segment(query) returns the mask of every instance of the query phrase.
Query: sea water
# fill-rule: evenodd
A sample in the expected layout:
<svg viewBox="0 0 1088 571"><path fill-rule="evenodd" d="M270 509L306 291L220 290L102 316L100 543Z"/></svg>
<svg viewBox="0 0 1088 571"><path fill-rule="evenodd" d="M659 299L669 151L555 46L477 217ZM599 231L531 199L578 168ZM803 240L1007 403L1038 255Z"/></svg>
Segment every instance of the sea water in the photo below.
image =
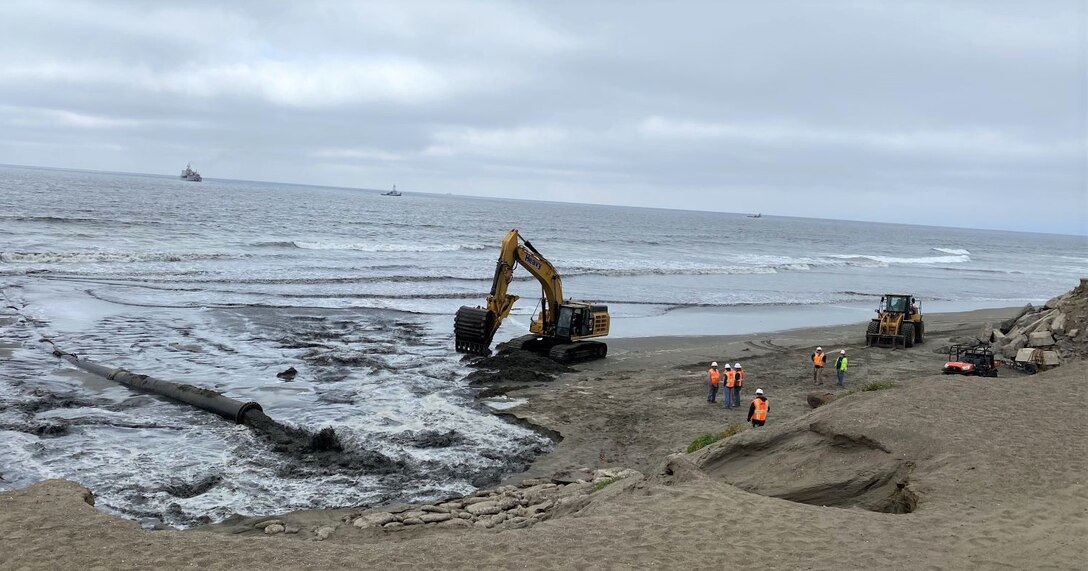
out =
<svg viewBox="0 0 1088 571"><path fill-rule="evenodd" d="M884 292L914 292L928 312L1035 303L1069 289L1088 272L1088 243L1081 237L702 212L491 199L407 192L395 198L377 191L207 179L197 184L172 177L0 167L0 292L10 324L0 329L0 400L0 489L21 487L46 478L71 478L93 489L101 508L133 518L182 525L229 515L431 499L468 492L519 469L551 444L542 435L501 420L475 402L452 342L452 317L459 305L480 305L490 290L500 239L515 227L563 274L564 296L609 304L613 337L744 333L867 320ZM111 366L211 388L238 399L258 401L272 418L313 429L332 425L348 445L366 446L410 463L416 476L406 484L359 472L303 477L284 471L271 450L242 426L86 375L51 356L43 337L65 350ZM523 297L497 335L499 340L525 333L540 296L539 285L525 272L516 272L511 292ZM417 437L428 434L455 435L448 446L427 446ZM289 382L275 376L292 365L299 374Z"/></svg>

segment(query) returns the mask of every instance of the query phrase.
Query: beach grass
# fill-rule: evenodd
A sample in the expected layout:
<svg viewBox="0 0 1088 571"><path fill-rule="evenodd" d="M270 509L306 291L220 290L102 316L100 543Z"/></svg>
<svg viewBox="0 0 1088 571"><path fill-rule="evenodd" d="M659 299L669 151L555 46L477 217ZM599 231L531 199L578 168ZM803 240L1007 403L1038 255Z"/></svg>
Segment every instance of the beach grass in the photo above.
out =
<svg viewBox="0 0 1088 571"><path fill-rule="evenodd" d="M621 479L622 478L607 478L594 484L594 492L600 491L609 485Z"/></svg>
<svg viewBox="0 0 1088 571"><path fill-rule="evenodd" d="M747 428L747 425L742 423L732 423L725 429L716 433L704 433L691 442L687 448L687 452L691 453L720 440L727 438L743 431Z"/></svg>

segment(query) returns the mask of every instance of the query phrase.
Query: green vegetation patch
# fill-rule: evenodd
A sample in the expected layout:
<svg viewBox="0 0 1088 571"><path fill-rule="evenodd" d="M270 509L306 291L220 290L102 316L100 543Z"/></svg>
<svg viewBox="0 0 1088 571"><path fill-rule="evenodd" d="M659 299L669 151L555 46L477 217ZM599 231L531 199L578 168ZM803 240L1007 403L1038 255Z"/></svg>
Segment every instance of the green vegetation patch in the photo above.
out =
<svg viewBox="0 0 1088 571"><path fill-rule="evenodd" d="M873 382L867 384L862 387L861 391L876 391L890 389L894 387L895 385L891 383L877 382Z"/></svg>
<svg viewBox="0 0 1088 571"><path fill-rule="evenodd" d="M689 444L686 452L691 453L720 440L727 438L743 431L747 428L747 425L742 423L733 423L723 430L717 433L706 433L698 437Z"/></svg>
<svg viewBox="0 0 1088 571"><path fill-rule="evenodd" d="M600 491L609 485L615 482L620 480L622 478L608 478L597 482L594 486L594 492Z"/></svg>

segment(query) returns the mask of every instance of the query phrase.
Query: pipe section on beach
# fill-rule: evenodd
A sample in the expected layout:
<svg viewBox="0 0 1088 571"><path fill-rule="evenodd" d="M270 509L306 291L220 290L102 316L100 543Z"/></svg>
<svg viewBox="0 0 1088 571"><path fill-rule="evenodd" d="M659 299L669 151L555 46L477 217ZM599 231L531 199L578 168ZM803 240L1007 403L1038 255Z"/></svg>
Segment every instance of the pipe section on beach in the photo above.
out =
<svg viewBox="0 0 1088 571"><path fill-rule="evenodd" d="M230 398L211 390L191 385L162 380L146 375L135 374L122 368L112 368L80 358L76 355L54 348L53 354L81 369L119 383L132 389L153 393L184 403L205 411L214 413L227 419L240 424L244 423L247 413L251 411L262 411L262 407L257 403L252 401L245 402Z"/></svg>
<svg viewBox="0 0 1088 571"><path fill-rule="evenodd" d="M406 473L408 466L401 460L390 458L375 450L345 450L335 430L327 426L316 433L278 422L264 414L261 406L257 402L237 400L208 389L133 373L123 368L109 367L61 350L48 339L42 339L52 345L54 355L85 371L119 383L134 390L148 392L216 414L226 419L249 427L259 436L271 444L274 451L293 460L278 469L284 475L303 477L317 473L336 473L344 470L372 474Z"/></svg>

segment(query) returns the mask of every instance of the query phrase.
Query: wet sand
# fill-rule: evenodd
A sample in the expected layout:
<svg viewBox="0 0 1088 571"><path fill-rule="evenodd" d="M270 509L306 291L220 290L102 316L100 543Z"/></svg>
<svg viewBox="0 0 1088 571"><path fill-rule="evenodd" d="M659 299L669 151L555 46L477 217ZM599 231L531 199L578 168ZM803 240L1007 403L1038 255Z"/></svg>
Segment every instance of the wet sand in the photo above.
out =
<svg viewBox="0 0 1088 571"><path fill-rule="evenodd" d="M552 382L532 379L502 387L509 395L528 401L510 412L563 435L561 443L510 482L574 468L627 467L645 474L597 492L581 510L519 529L417 529L395 532L357 528L343 521L351 510L286 514L285 521L302 529L299 534L269 536L236 522L186 532L141 530L138 525L93 510L86 490L71 482L51 481L0 495L0 568L330 568L415 567L470 568L813 568L1078 568L1088 556L1088 459L1085 367L1078 361L1032 377L1003 368L999 379L941 376L944 355L933 352L952 337L976 334L983 326L1016 314L1010 309L927 315L927 343L905 351L862 347L864 324L728 337L678 337L611 340L609 359L580 365ZM758 388L764 388L772 405L767 426L742 432L691 454L680 454L695 437L743 421L747 407L730 411L706 402L705 371L710 361L741 362L748 373L743 402ZM845 397L813 411L804 396L813 389L808 355L820 344L833 356L844 347L850 358L847 391L871 382L892 383L891 389L844 394L827 370L822 387ZM326 541L309 542L320 525L335 527Z"/></svg>

